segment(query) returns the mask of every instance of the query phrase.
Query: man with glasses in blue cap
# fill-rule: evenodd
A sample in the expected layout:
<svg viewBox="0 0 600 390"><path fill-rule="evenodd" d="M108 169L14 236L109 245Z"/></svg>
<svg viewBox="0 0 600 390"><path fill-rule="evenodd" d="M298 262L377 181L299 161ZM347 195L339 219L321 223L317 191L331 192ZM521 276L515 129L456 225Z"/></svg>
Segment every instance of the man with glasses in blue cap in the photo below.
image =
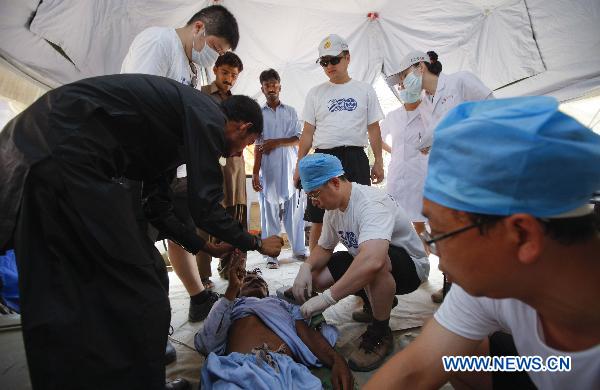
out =
<svg viewBox="0 0 600 390"><path fill-rule="evenodd" d="M361 337L360 345L349 357L349 366L355 371L370 371L380 366L385 358L393 350L393 341L389 321L395 295L407 294L417 289L421 283L428 278L429 264L423 245L406 214L390 195L377 188L350 182L345 177L341 162L337 157L327 154L316 153L305 157L299 163L300 176L305 190L313 205L324 210L323 229L318 244L311 252L307 261L301 265L292 289L295 299L303 304L300 310L307 319L321 312L341 299L364 289L371 309L370 325ZM333 251L339 241L345 246L347 251ZM307 300L314 290L324 292Z"/></svg>
<svg viewBox="0 0 600 390"><path fill-rule="evenodd" d="M440 267L454 283L444 303L416 340L387 363L367 384L366 389L393 388L435 388L450 380L456 388L504 388L583 389L600 388L600 249L599 222L589 203L591 196L600 186L600 136L558 110L558 101L548 97L527 97L462 104L449 113L437 128L424 193L424 213L429 219L431 230L424 237L433 252L440 257ZM452 372L443 366L443 356L493 356L479 372ZM536 357L529 370L493 371L492 362L519 355L523 358ZM569 361L569 368L555 373L557 357ZM509 364L495 369L510 369Z"/></svg>

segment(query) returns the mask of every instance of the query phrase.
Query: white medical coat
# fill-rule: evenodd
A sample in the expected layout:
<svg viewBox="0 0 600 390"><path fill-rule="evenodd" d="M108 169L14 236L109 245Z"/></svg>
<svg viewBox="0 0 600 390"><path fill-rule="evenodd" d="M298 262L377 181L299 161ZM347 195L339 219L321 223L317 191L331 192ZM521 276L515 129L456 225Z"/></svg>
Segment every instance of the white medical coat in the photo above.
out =
<svg viewBox="0 0 600 390"><path fill-rule="evenodd" d="M424 146L431 146L433 139L433 130L441 121L449 111L464 102L485 100L494 98L492 91L481 82L473 73L466 71L461 71L448 75L440 73L435 94L433 97L429 96L423 100L423 104L431 114L431 121L429 125L432 131L428 132L428 138L423 140Z"/></svg>
<svg viewBox="0 0 600 390"><path fill-rule="evenodd" d="M412 222L425 222L425 217L421 214L422 206L424 181L427 173L428 155L424 155L420 151L423 147L423 141L429 129L429 115L427 106L420 104L414 111L406 111L403 106L389 113L381 124L382 139L391 138L391 161L388 168L386 190L398 203L405 211Z"/></svg>

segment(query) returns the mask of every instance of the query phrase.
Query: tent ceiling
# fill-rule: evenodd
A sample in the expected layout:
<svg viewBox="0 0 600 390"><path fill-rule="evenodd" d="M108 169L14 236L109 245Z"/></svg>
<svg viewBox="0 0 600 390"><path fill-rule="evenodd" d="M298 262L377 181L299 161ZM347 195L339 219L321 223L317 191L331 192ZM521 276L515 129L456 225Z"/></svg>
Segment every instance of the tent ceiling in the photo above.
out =
<svg viewBox="0 0 600 390"><path fill-rule="evenodd" d="M559 0L459 0L450 2L394 0L315 1L265 0L226 0L219 2L231 10L238 19L241 36L238 52L245 66L234 91L262 99L258 82L258 73L269 67L277 68L283 79L282 99L301 111L305 95L309 88L325 80L322 70L315 62L317 44L327 34L336 33L348 39L352 58L350 70L352 77L372 82L381 72L394 73L402 56L411 49L436 50L446 73L467 69L475 73L500 96L550 94L567 101L600 88L600 3L596 0L576 0L567 2ZM177 27L183 25L194 12L212 2L193 0L109 0L102 1L45 0L40 4L35 0L0 0L2 11L0 15L0 55L14 66L37 81L52 87L85 77L118 72L123 58L134 36L146 27L157 25ZM60 46L72 63L51 47L47 41ZM367 18L369 12L377 12L378 18Z"/></svg>

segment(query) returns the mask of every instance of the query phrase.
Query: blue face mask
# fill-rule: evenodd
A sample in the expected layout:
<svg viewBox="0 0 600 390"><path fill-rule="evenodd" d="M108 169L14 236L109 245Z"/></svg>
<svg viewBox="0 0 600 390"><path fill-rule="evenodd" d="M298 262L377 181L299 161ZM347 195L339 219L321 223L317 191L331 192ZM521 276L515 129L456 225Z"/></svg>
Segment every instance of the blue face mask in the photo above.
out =
<svg viewBox="0 0 600 390"><path fill-rule="evenodd" d="M414 94L418 93L420 95L422 88L422 75L416 73L419 72L415 69L407 75L404 79L402 83L405 91L406 89L409 93Z"/></svg>
<svg viewBox="0 0 600 390"><path fill-rule="evenodd" d="M196 64L205 68L209 68L213 67L216 61L220 54L206 43L206 34L203 30L203 35L205 39L204 47L199 51L194 48L195 38L192 40L192 62L196 63Z"/></svg>
<svg viewBox="0 0 600 390"><path fill-rule="evenodd" d="M421 95L421 91L420 90L415 92L410 91L406 89L403 89L399 91L399 95L400 99L403 103L414 103L420 100Z"/></svg>

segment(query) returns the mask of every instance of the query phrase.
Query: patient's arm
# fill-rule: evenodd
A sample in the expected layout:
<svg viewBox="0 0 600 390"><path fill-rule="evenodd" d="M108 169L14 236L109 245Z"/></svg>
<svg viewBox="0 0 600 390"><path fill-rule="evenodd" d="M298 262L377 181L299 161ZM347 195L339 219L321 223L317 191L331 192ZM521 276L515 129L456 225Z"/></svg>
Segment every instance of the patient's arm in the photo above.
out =
<svg viewBox="0 0 600 390"><path fill-rule="evenodd" d="M243 276L245 272L242 253L238 250L235 250L231 259L229 274L229 281L227 289L223 297L218 300L211 309L203 325L197 333L195 337L195 347L201 353L207 355L211 352L221 355L225 353L227 344L228 331L232 323L231 316L235 300L239 293Z"/></svg>
<svg viewBox="0 0 600 390"><path fill-rule="evenodd" d="M332 370L332 383L335 389L353 389L353 377L344 358L332 348L324 337L317 331L308 327L304 320L296 320L296 330L299 337L310 350L319 360L319 361Z"/></svg>

